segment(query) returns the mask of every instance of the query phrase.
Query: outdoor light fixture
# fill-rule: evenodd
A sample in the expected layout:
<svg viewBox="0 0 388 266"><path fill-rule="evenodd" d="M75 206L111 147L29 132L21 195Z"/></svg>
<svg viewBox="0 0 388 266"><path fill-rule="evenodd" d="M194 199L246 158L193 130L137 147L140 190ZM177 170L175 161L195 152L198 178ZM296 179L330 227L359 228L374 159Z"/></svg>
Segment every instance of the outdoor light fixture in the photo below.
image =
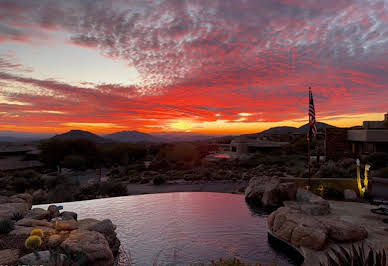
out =
<svg viewBox="0 0 388 266"><path fill-rule="evenodd" d="M361 197L363 197L366 190L367 192L368 184L368 172L371 166L368 164L365 165L364 178L363 183L362 185L360 170L360 160L358 159L356 160L357 166L357 181L358 187L360 194Z"/></svg>

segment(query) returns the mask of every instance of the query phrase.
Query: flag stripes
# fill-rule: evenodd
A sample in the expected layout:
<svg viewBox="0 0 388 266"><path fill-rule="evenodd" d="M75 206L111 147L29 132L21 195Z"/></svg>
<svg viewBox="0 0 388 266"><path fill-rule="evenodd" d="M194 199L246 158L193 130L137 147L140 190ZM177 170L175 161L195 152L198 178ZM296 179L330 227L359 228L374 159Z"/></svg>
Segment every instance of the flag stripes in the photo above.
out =
<svg viewBox="0 0 388 266"><path fill-rule="evenodd" d="M309 132L308 136L311 141L311 138L315 136L316 136L317 132L316 122L315 111L314 103L312 94L311 87L309 87L309 109L308 113L309 117Z"/></svg>

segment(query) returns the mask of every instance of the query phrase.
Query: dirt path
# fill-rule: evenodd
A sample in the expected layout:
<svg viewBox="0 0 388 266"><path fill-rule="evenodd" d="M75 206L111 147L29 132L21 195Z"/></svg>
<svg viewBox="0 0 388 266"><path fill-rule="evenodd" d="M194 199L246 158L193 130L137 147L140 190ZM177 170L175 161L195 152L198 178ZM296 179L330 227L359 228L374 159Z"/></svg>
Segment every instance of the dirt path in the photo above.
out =
<svg viewBox="0 0 388 266"><path fill-rule="evenodd" d="M222 182L214 182L195 184L197 183L191 184L165 184L161 185L145 184L129 184L127 187L128 195L149 194L156 193L179 192L223 192L228 193L235 192L241 188L247 186L247 182L236 182L224 181Z"/></svg>

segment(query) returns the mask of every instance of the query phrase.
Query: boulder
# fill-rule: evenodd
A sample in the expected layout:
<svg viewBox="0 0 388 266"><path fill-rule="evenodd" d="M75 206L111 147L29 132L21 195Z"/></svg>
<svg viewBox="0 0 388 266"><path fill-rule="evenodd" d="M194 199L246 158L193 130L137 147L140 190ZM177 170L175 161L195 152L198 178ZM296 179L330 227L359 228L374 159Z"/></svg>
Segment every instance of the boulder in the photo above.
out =
<svg viewBox="0 0 388 266"><path fill-rule="evenodd" d="M264 192L262 197L261 202L264 207L275 207L279 205L280 204L279 197L279 188L278 190L279 183L276 179L275 181L269 183L265 185L265 187Z"/></svg>
<svg viewBox="0 0 388 266"><path fill-rule="evenodd" d="M59 208L55 205L50 205L47 210L49 213L49 218L52 219L58 217L60 214Z"/></svg>
<svg viewBox="0 0 388 266"><path fill-rule="evenodd" d="M24 216L26 215L28 210L29 210L29 206L27 203L23 202L18 202L20 203L14 202L16 203L6 203L0 204L0 219L13 219L11 218L15 215L13 214L20 214Z"/></svg>
<svg viewBox="0 0 388 266"><path fill-rule="evenodd" d="M351 189L345 189L344 192L344 199L347 200L355 200L357 199L357 195L355 191Z"/></svg>
<svg viewBox="0 0 388 266"><path fill-rule="evenodd" d="M114 256L116 256L118 253L120 245L120 242L115 232L116 226L108 219L106 219L96 224L89 226L88 230L95 231L103 234L107 240Z"/></svg>
<svg viewBox="0 0 388 266"><path fill-rule="evenodd" d="M349 222L330 217L331 218L323 217L318 218L324 225L328 231L329 238L336 242L353 242L363 240L368 237L368 233L366 229L362 226L357 225Z"/></svg>
<svg viewBox="0 0 388 266"><path fill-rule="evenodd" d="M251 178L247 187L245 191L245 198L250 201L258 201L260 202L264 194L266 185L273 180L271 177L261 176L263 177L255 177Z"/></svg>
<svg viewBox="0 0 388 266"><path fill-rule="evenodd" d="M77 213L68 211L64 211L60 213L60 218L61 216L63 220L70 220L72 219L77 221Z"/></svg>
<svg viewBox="0 0 388 266"><path fill-rule="evenodd" d="M78 229L78 223L74 220L64 220L62 221L56 221L55 223L55 227L57 230L64 231L69 231L73 230Z"/></svg>
<svg viewBox="0 0 388 266"><path fill-rule="evenodd" d="M80 229L89 230L89 226L90 227L94 225L99 223L100 221L96 219L90 218L85 218L87 219L82 219L78 221L78 228Z"/></svg>
<svg viewBox="0 0 388 266"><path fill-rule="evenodd" d="M329 202L309 191L302 189L298 188L296 194L296 202L285 202L284 205L288 207L303 211L304 212L311 215L317 216L326 215L330 213L330 207Z"/></svg>
<svg viewBox="0 0 388 266"><path fill-rule="evenodd" d="M283 183L280 183L278 188L279 190L279 197L281 201L291 200L295 200L297 191L298 188L296 184L292 182L287 182Z"/></svg>
<svg viewBox="0 0 388 266"><path fill-rule="evenodd" d="M28 236L35 227L17 226L15 226L14 230L13 230L8 234L18 236L23 235L24 237L24 235ZM42 230L45 236L48 235L54 234L56 230L51 227L41 226L37 227Z"/></svg>
<svg viewBox="0 0 388 266"><path fill-rule="evenodd" d="M0 265L17 265L17 262L19 258L19 250L17 249L3 249L5 250L0 250Z"/></svg>
<svg viewBox="0 0 388 266"><path fill-rule="evenodd" d="M64 263L65 259L65 255L63 254L59 254L59 256L56 261L50 256L50 251L46 250L47 251L40 251L38 252L39 256L37 256L33 253L30 253L24 256L19 259L20 263L24 265L36 265L55 266L62 266Z"/></svg>
<svg viewBox="0 0 388 266"><path fill-rule="evenodd" d="M25 218L29 218L38 220L49 219L49 212L46 210L42 208L34 208L30 210L25 217Z"/></svg>
<svg viewBox="0 0 388 266"><path fill-rule="evenodd" d="M24 194L17 194L10 197L10 201L8 202L18 202L20 200L27 204L27 209L31 209L32 205L32 199L33 199L31 195L27 193L22 193Z"/></svg>
<svg viewBox="0 0 388 266"><path fill-rule="evenodd" d="M48 220L40 220L28 218L23 218L15 223L16 226L34 227L38 227L42 226L49 227L53 228L53 224L52 223L47 221Z"/></svg>
<svg viewBox="0 0 388 266"><path fill-rule="evenodd" d="M71 252L80 252L84 253L87 257L88 261L88 265L102 266L106 266L113 265L113 255L108 243L104 236L100 233L95 231L91 231L79 229L71 232L68 238L63 242L62 241L61 247L67 249Z"/></svg>
<svg viewBox="0 0 388 266"><path fill-rule="evenodd" d="M47 241L47 246L50 248L54 248L58 246L62 243L62 239L61 235L57 234L52 234L54 235L50 235Z"/></svg>
<svg viewBox="0 0 388 266"><path fill-rule="evenodd" d="M312 216L306 214L298 210L285 207L282 207L271 213L268 218L268 226L271 232L276 236L299 247L303 246L315 250L323 250L326 244L328 231L326 227L321 224L321 222Z"/></svg>

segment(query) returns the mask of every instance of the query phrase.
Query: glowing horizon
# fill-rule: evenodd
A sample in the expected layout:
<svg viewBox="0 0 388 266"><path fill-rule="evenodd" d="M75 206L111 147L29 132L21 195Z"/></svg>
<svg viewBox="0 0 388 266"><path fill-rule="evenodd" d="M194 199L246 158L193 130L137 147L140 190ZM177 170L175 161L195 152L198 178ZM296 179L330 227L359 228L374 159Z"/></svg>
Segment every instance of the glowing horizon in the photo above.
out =
<svg viewBox="0 0 388 266"><path fill-rule="evenodd" d="M9 130L22 132L61 133L71 129L81 129L100 134L128 130L147 132L175 131L211 134L231 134L254 133L276 126L301 126L307 122L307 110L308 86L312 86L318 121L341 127L361 125L364 120L382 120L388 109L388 3L384 0L330 0L323 2L288 0L195 1L151 0L107 1L79 1L16 0L0 2L0 131Z"/></svg>

